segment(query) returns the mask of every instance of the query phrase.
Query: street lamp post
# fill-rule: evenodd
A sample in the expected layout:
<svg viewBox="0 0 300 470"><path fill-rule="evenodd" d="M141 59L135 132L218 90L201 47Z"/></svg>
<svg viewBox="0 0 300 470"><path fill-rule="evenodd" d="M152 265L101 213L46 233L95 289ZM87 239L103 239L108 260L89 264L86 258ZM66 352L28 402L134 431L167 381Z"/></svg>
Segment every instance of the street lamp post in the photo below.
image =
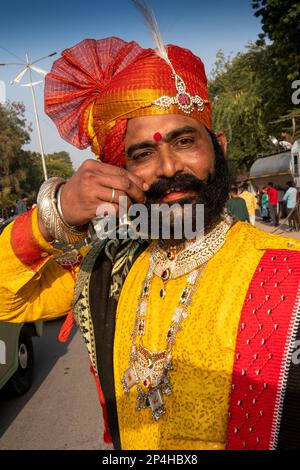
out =
<svg viewBox="0 0 300 470"><path fill-rule="evenodd" d="M26 56L26 60L24 63L20 62L8 63L1 63L0 66L11 65L23 65L24 67L20 73L11 81L11 84L19 84L22 79L28 70L29 74L29 84L21 84L20 86L26 87L26 86L31 88L32 99L37 129L38 137L40 148L42 163L44 177L45 181L48 179L47 171L44 152L41 131L39 119L37 110L35 93L34 88L35 85L42 83L42 81L33 82L32 77L32 70L40 75L46 76L47 72L35 66L36 63L46 58L54 56L57 52L53 52L34 61L35 62L30 63L29 58L27 53Z"/></svg>
<svg viewBox="0 0 300 470"><path fill-rule="evenodd" d="M38 115L37 111L35 94L34 87L32 79L32 74L31 69L29 66L29 61L27 53L26 55L26 59L29 72L30 81L30 85L32 96L34 111L37 129L38 136L40 147L42 163L44 176L45 182L48 178L47 171L44 152L41 133L40 124Z"/></svg>

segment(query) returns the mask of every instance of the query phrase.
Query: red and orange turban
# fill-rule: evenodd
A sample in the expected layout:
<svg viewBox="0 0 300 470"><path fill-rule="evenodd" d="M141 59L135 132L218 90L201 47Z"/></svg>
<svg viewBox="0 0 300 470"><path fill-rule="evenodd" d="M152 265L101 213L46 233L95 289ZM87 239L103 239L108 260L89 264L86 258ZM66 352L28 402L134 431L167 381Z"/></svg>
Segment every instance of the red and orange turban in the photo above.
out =
<svg viewBox="0 0 300 470"><path fill-rule="evenodd" d="M182 95L178 94L173 73L169 65L152 49L144 49L134 42L126 42L114 36L100 40L87 39L75 46L62 52L62 57L54 62L51 72L46 76L45 93L45 110L55 123L62 138L81 149L91 146L94 153L104 162L120 166L125 166L124 144L127 120L134 117L162 114L185 114L184 107L190 99L196 97L195 105L190 107L188 115L204 124L207 128L211 128L211 108L208 96L206 75L202 61L188 50L172 45L167 46L168 56L176 73L182 80L186 88ZM203 101L202 110L197 106L197 100ZM160 97L164 107L154 103Z"/></svg>

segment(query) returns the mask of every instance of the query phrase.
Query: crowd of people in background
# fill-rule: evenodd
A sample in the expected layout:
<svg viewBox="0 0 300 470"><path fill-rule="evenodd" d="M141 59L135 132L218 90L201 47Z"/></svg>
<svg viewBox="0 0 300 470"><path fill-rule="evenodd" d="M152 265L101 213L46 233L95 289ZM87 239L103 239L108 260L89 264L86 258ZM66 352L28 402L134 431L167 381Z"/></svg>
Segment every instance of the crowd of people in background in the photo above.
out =
<svg viewBox="0 0 300 470"><path fill-rule="evenodd" d="M20 195L19 199L17 200L15 205L14 207L10 207L3 209L1 209L0 214L0 234L2 230L10 221L11 221L19 215L20 215L35 207L37 203L30 203L28 194L23 193L25 194Z"/></svg>
<svg viewBox="0 0 300 470"><path fill-rule="evenodd" d="M8 207L4 209L1 209L0 214L0 224L6 221L6 220L26 212L28 212L26 211L32 207L28 204L28 199L29 199L27 194L22 194L16 202L15 206Z"/></svg>
<svg viewBox="0 0 300 470"><path fill-rule="evenodd" d="M249 190L250 186L246 181L240 186L236 185L231 188L230 197L226 205L227 213L234 219L255 224L257 216L264 222L272 224L275 228L279 226L279 218L280 216L278 191L274 186L273 182L269 182L267 186L262 187L257 193ZM285 218L289 225L288 231L300 231L300 216L299 211L300 195L295 186L294 182L290 181L287 184L287 189L284 194L282 201L283 206L280 211Z"/></svg>
<svg viewBox="0 0 300 470"><path fill-rule="evenodd" d="M273 183L269 182L267 186L262 187L257 193L249 190L249 184L246 182L241 185L232 186L229 198L226 204L226 211L232 218L255 225L257 214L263 222L270 223L275 227L279 227L279 207L278 192ZM286 215L289 226L288 231L300 231L300 216L299 211L300 195L295 186L294 182L290 181L286 183L288 188L284 193L283 200ZM8 220L12 220L17 216L36 206L36 204L29 204L29 198L24 192L17 201L15 207L8 208L1 211L0 222L0 227L6 225Z"/></svg>

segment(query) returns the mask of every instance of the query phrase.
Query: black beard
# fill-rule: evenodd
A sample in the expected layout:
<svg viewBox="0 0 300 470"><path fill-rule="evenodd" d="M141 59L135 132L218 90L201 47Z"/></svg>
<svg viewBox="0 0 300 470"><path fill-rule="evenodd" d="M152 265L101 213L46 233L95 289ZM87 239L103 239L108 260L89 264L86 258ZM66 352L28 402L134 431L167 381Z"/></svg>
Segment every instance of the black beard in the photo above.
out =
<svg viewBox="0 0 300 470"><path fill-rule="evenodd" d="M213 133L208 131L211 137L215 152L215 170L213 174L210 174L206 180L201 180L191 174L185 173L178 173L171 178L165 177L161 177L155 184L154 182L146 193L147 201L146 205L148 210L149 218L148 224L151 228L151 204L159 204L160 199L172 188L178 191L188 191L194 193L194 196L168 203L164 203L171 207L175 204L183 205L188 204L193 204L192 223L193 231L195 230L196 224L196 204L204 204L204 227L205 231L210 231L221 219L225 204L228 198L231 180L228 165L222 149ZM172 225L171 228L171 238L176 241L172 236ZM161 231L158 238L162 238ZM178 240L179 243L184 240Z"/></svg>

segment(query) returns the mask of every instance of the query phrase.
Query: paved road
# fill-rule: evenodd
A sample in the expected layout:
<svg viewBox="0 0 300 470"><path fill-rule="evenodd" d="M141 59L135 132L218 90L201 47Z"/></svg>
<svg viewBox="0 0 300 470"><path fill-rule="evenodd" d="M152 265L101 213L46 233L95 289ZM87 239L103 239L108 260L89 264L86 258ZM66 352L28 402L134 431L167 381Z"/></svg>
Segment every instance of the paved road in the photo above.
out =
<svg viewBox="0 0 300 470"><path fill-rule="evenodd" d="M281 220L282 225L278 226L280 227L275 227L273 226L269 223L264 222L259 219L256 220L256 225L257 227L270 233L274 233L276 235L280 235L286 237L290 237L295 239L300 240L300 232L293 231L291 232L288 231L288 224L283 224L284 220Z"/></svg>
<svg viewBox="0 0 300 470"><path fill-rule="evenodd" d="M33 388L24 396L19 398L9 399L0 398L0 449L59 449L100 449L105 447L100 443L103 430L102 421L94 379L90 373L88 359L80 334L77 331L67 345L59 343L56 338L62 322L62 320L46 323L43 338L34 339L36 375Z"/></svg>

